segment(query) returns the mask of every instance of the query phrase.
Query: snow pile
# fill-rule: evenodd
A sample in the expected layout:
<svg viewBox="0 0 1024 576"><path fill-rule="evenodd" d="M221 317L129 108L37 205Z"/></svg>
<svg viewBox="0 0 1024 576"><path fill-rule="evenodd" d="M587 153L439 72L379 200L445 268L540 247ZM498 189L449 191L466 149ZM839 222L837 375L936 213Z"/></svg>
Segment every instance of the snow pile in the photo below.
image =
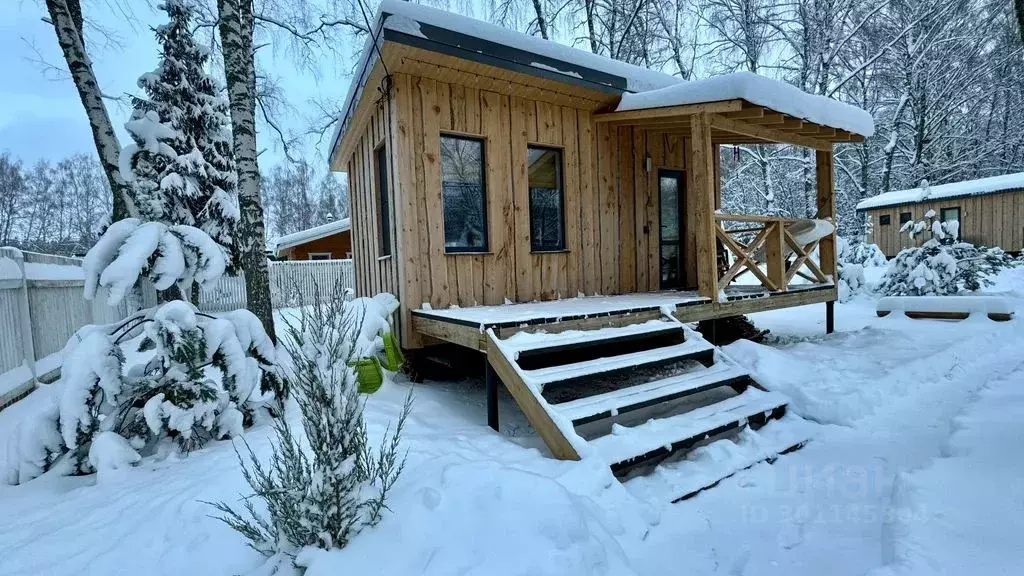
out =
<svg viewBox="0 0 1024 576"><path fill-rule="evenodd" d="M739 99L818 124L847 131L868 137L874 134L874 123L871 115L858 107L817 95L808 94L793 86L781 81L771 79L749 72L736 72L706 79L685 82L659 89L633 94L624 94L616 110L624 111Z"/></svg>
<svg viewBox="0 0 1024 576"><path fill-rule="evenodd" d="M837 240L837 254L840 259L845 262L875 267L887 265L887 259L877 244L869 243L865 242L861 239L856 239L850 240L840 236Z"/></svg>
<svg viewBox="0 0 1024 576"><path fill-rule="evenodd" d="M885 264L885 259L882 255L877 245L860 242L852 243L844 238L838 237L836 246L839 281L837 286L839 294L839 301L845 302L857 295L868 292L870 289L865 278L864 270L866 265L877 265L880 256L881 263Z"/></svg>
<svg viewBox="0 0 1024 576"><path fill-rule="evenodd" d="M857 210L864 210L888 206L917 203L926 200L937 200L968 196L972 196L1003 192L1013 190L1024 189L1024 172L932 186L925 179L920 187L906 190L888 192L863 200L855 206Z"/></svg>
<svg viewBox="0 0 1024 576"><path fill-rule="evenodd" d="M100 433L94 438L90 447L88 459L90 464L101 477L109 471L124 469L134 465L140 461L141 457L126 439L113 432L107 431Z"/></svg>

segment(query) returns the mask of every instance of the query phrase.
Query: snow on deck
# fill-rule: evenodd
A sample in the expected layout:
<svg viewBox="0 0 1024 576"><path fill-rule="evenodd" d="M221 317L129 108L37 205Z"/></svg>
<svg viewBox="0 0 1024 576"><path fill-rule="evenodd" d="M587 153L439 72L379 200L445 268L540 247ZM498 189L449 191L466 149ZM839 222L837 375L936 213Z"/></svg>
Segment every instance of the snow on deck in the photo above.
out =
<svg viewBox="0 0 1024 576"><path fill-rule="evenodd" d="M459 308L455 307L438 310L427 308L416 309L415 314L459 323L484 326L513 325L520 323L557 321L562 319L654 310L666 307L673 307L712 302L694 292L677 292L673 291L605 296L582 297L549 301Z"/></svg>
<svg viewBox="0 0 1024 576"><path fill-rule="evenodd" d="M856 209L861 210L906 204L911 204L931 200L990 194L1017 189L1024 189L1024 172L931 186L926 181L919 187L911 189L889 192L865 199L856 205Z"/></svg>
<svg viewBox="0 0 1024 576"><path fill-rule="evenodd" d="M736 72L706 79L687 82L636 94L624 94L616 110L620 111L644 109L738 99L744 100L783 113L829 127L845 130L868 137L874 134L874 123L871 115L858 107L822 96L809 94L789 84L748 72Z"/></svg>

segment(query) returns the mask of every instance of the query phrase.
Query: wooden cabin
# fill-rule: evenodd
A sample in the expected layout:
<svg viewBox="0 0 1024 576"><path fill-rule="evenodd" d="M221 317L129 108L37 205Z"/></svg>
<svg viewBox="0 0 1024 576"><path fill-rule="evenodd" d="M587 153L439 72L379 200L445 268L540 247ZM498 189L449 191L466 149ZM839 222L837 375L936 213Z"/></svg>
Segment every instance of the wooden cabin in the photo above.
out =
<svg viewBox="0 0 1024 576"><path fill-rule="evenodd" d="M929 238L926 233L913 238L899 231L906 222L923 220L930 210L939 221L955 220L959 222L960 239L973 244L999 247L1008 252L1020 253L1024 246L1024 173L1005 175L885 193L861 201L857 206L857 211L864 212L871 225L869 241L878 245L886 257L894 257L901 249L920 245Z"/></svg>
<svg viewBox="0 0 1024 576"><path fill-rule="evenodd" d="M278 237L272 241L274 257L286 260L321 260L352 259L351 223L349 218L344 218L308 229Z"/></svg>
<svg viewBox="0 0 1024 576"><path fill-rule="evenodd" d="M360 295L388 291L399 297L401 342L408 349L446 342L486 353L487 421L498 429L497 382L503 383L555 457L574 460L595 452L617 473L747 426L782 426L756 451L736 460L738 469L798 447L808 438L792 427L798 417L775 423L789 402L757 381L686 322L824 302L829 331L836 294L832 148L836 143L861 141L874 130L870 114L753 74L736 74L690 82L420 5L383 0L346 103L330 158L331 169L347 172L351 194L354 266ZM817 219L800 220L764 215L720 212L719 148L724 145L785 143L814 149L817 169ZM681 499L734 471L723 470L678 484ZM821 261L809 258L816 247Z"/></svg>
<svg viewBox="0 0 1024 576"><path fill-rule="evenodd" d="M387 0L382 4L347 100L330 157L331 169L348 173L352 211L353 253L359 294L389 291L400 299L402 344L411 349L442 340L481 348L481 325L488 326L489 307L590 296L662 293L687 304L684 319L693 320L836 300L834 233L800 246L790 232L797 220L754 214L725 214L716 210L720 203L719 150L722 145L784 143L815 150L819 219L834 218L832 148L837 143L862 141L874 129L869 115L851 106L803 93L788 85L747 73L691 82L420 5ZM815 246L821 251L820 264L807 257Z"/></svg>

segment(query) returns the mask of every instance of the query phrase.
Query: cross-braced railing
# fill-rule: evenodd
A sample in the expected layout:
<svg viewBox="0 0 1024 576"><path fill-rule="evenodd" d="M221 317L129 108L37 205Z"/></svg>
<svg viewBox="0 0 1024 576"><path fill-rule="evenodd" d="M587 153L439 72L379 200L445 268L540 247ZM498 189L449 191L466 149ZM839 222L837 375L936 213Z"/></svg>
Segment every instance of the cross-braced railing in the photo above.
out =
<svg viewBox="0 0 1024 576"><path fill-rule="evenodd" d="M823 237L818 237L806 242L799 242L791 229L796 225L813 221L766 216L717 213L715 231L717 239L732 256L732 263L719 276L718 287L723 288L748 271L767 289L775 292L787 290L794 277L799 276L812 283L824 283L830 280L811 255ZM747 223L744 227L726 229L724 222ZM748 242L741 239L752 235L752 239Z"/></svg>

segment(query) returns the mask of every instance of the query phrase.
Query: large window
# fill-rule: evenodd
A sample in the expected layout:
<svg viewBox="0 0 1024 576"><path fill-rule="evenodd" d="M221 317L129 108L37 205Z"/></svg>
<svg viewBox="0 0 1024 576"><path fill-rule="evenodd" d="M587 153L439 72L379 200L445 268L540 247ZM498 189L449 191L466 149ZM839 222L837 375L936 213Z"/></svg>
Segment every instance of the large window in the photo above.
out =
<svg viewBox="0 0 1024 576"><path fill-rule="evenodd" d="M379 215L378 219L379 229L379 244L381 256L391 256L390 220L388 174L386 147L382 146L375 151L376 163L376 173L379 207Z"/></svg>
<svg viewBox="0 0 1024 576"><path fill-rule="evenodd" d="M486 252L488 248L486 209L486 192L484 176L484 144L482 140L459 136L441 135L441 146L442 197L444 214L444 239L446 252Z"/></svg>
<svg viewBox="0 0 1024 576"><path fill-rule="evenodd" d="M531 243L531 251L536 252L560 251L565 249L564 219L564 195L562 173L562 153L560 149L532 146L528 146L528 177Z"/></svg>
<svg viewBox="0 0 1024 576"><path fill-rule="evenodd" d="M891 216L889 215L880 215L879 218L879 223L881 226L885 226L890 225L891 221Z"/></svg>
<svg viewBox="0 0 1024 576"><path fill-rule="evenodd" d="M942 222L947 223L955 222L957 224L947 224L946 229L955 234L956 240L960 241L961 237L960 231L961 225L961 212L959 207L951 207L949 208L942 208L940 211L940 218Z"/></svg>

